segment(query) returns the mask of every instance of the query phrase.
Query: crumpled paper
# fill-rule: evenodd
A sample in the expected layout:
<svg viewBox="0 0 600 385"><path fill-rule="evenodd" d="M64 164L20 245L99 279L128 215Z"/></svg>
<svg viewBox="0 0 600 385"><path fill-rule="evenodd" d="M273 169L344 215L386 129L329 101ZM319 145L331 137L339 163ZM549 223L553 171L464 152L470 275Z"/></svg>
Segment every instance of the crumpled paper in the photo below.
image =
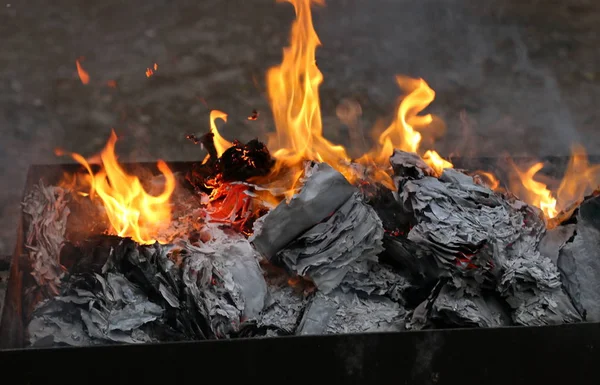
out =
<svg viewBox="0 0 600 385"><path fill-rule="evenodd" d="M536 211L528 206L517 205L517 210L506 200L486 187L476 184L471 177L452 169L446 169L440 178L426 177L416 180L403 181L399 196L406 208L414 213L417 223L410 231L407 238L418 246L417 251L419 258L432 254L438 265L445 269L461 270L466 273L479 274L494 270L500 264L527 250L534 249L543 233L543 220L538 216Z"/></svg>
<svg viewBox="0 0 600 385"><path fill-rule="evenodd" d="M495 288L512 308L513 322L523 325L552 324L578 321L580 317L563 290L557 268L550 259L543 257L539 251L539 244L545 232L545 224L540 211L512 197L499 194L477 183L472 177L453 169L445 169L439 179L421 173L418 178L397 176L395 180L398 184L398 197L407 212L412 212L416 222L406 237L407 246L413 246L417 258L433 258L445 277L472 279L480 285ZM411 158L404 158L404 169ZM404 240L400 237L395 240L401 244ZM451 293L449 298L460 300Z"/></svg>
<svg viewBox="0 0 600 385"><path fill-rule="evenodd" d="M264 308L267 288L258 260L258 255L246 239L238 235L227 235L216 227L212 229L213 240L197 247L186 242L179 245L139 245L127 238L108 237L99 244L111 251L100 271L79 266L79 271L62 282L61 295L48 300L38 307L29 325L32 342L47 341L50 335L55 335L51 342L78 346L110 342L124 342L129 343L155 341L188 340L231 337L238 332L243 322L258 320ZM97 267L98 260L86 259Z"/></svg>
<svg viewBox="0 0 600 385"><path fill-rule="evenodd" d="M559 252L558 265L562 275L564 286L577 308L585 317L587 321L596 322L600 321L600 201L600 197L593 197L583 202L576 216L577 222L573 236L564 245ZM567 228L574 225L563 225L556 229Z"/></svg>
<svg viewBox="0 0 600 385"><path fill-rule="evenodd" d="M291 335L295 333L301 317L307 304L307 298L297 290L290 286L285 284L275 285L271 283L268 287L268 294L266 304L258 322L258 327L265 327L271 330L276 331L278 335Z"/></svg>
<svg viewBox="0 0 600 385"><path fill-rule="evenodd" d="M76 346L95 343L118 342L136 343L153 341L140 327L162 316L163 308L149 300L143 291L120 274L108 273L105 278L98 274L87 274L71 278L67 288L63 294L43 303L37 308L29 325L30 341L34 346L45 339L51 339L53 343L63 343Z"/></svg>
<svg viewBox="0 0 600 385"><path fill-rule="evenodd" d="M385 296L403 305L404 303L404 292L412 286L404 275L388 265L368 260L353 265L350 271L346 274L339 287L345 293L353 291L365 295Z"/></svg>
<svg viewBox="0 0 600 385"><path fill-rule="evenodd" d="M397 331L403 330L406 311L397 303L386 297L371 296L363 297L351 292L345 293L339 288L328 294L317 292L312 298L305 311L297 331L298 335L313 335L370 332Z"/></svg>
<svg viewBox="0 0 600 385"><path fill-rule="evenodd" d="M24 213L29 224L27 232L26 246L29 251L29 259L32 266L32 274L37 284L41 287L46 288L55 296L59 291L60 280L64 273L59 257L61 249L64 243L69 212L67 194L66 190L55 186L46 186L40 181L25 198L22 204Z"/></svg>
<svg viewBox="0 0 600 385"><path fill-rule="evenodd" d="M507 326L511 323L509 315L503 310L500 300L495 297L491 294L483 294L479 288L464 282L456 278L455 280L444 285L435 299L432 304L432 313L431 318L434 320L441 320L445 325L479 327L496 327Z"/></svg>
<svg viewBox="0 0 600 385"><path fill-rule="evenodd" d="M270 260L285 267L291 273L311 279L320 290L328 292L337 287L353 264L368 260L376 260L382 250L383 228L381 221L372 207L367 204L355 187L351 186L343 175L326 164L320 163L308 168L302 190L288 202L282 202L273 210L256 222L253 235L250 239L259 251Z"/></svg>
<svg viewBox="0 0 600 385"><path fill-rule="evenodd" d="M289 202L282 202L275 208L255 222L253 234L249 239L260 253L271 260L280 250L299 236L329 216L345 203L356 190L345 178L344 176L325 163L318 163L306 169L304 184L300 193L293 196Z"/></svg>
<svg viewBox="0 0 600 385"><path fill-rule="evenodd" d="M483 292L476 281L471 279L465 280L461 277L442 278L433 288L428 298L415 309L407 323L407 329L418 330L432 326L447 327L496 327L507 326L511 324L511 318L504 310L501 300L495 292Z"/></svg>
<svg viewBox="0 0 600 385"><path fill-rule="evenodd" d="M223 338L240 330L241 322L257 320L264 307L267 293L267 286L258 262L257 254L246 240L241 237L235 242L212 243L198 247L190 244L185 245L186 256L183 265L183 281L191 297L199 308L204 309L210 324L211 332L218 338Z"/></svg>
<svg viewBox="0 0 600 385"><path fill-rule="evenodd" d="M383 228L381 222L373 209L364 202L359 193L355 193L328 218L299 236L276 254L275 260L281 263L290 271L302 276L310 278L321 291L328 292L337 287L351 269L353 264L368 260L375 261L382 250Z"/></svg>

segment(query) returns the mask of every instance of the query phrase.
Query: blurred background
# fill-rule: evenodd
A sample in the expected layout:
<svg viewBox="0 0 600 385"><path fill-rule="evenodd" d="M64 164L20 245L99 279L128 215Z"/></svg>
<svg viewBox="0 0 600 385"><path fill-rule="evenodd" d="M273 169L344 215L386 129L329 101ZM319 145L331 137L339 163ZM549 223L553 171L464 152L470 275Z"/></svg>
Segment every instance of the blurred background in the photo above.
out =
<svg viewBox="0 0 600 385"><path fill-rule="evenodd" d="M0 254L12 252L24 181L29 164L70 161L53 155L56 146L88 156L101 150L113 126L120 139L116 148L122 160L202 160L202 150L185 139L185 134L206 132L210 108L229 113L229 121L220 131L228 140L262 138L273 127L265 96L264 75L268 67L279 63L294 15L292 5L269 0L105 0L100 2L68 0L13 0L0 5ZM444 156L567 155L572 142L581 142L591 154L600 154L600 135L596 134L600 100L600 2L579 0L328 0L326 6L314 10L315 27L324 45L317 52L319 66L325 77L321 90L324 131L330 140L349 146L350 134L336 116L336 107L344 101L357 101L364 111L359 126L366 135L378 119L391 119L400 93L394 78L395 73L424 78L438 94L430 110L445 119L449 129L434 147ZM77 58L90 77L89 85L81 84L74 65ZM145 71L156 62L159 68L147 79ZM255 108L261 114L257 121L246 120Z"/></svg>

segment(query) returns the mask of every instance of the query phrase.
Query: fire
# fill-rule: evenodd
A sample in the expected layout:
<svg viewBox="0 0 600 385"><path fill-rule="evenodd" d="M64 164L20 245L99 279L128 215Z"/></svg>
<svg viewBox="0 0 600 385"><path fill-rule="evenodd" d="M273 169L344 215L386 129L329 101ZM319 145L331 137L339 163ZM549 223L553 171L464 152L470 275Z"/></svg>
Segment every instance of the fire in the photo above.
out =
<svg viewBox="0 0 600 385"><path fill-rule="evenodd" d="M600 164L590 165L585 148L580 145L572 146L570 161L557 191L557 200L559 204L559 209L563 211L568 209L574 203L581 201L587 195L597 189L600 184Z"/></svg>
<svg viewBox="0 0 600 385"><path fill-rule="evenodd" d="M296 17L291 30L290 46L283 50L283 59L281 65L270 68L267 74L267 89L276 127L276 136L269 141L269 148L276 150L273 154L277 161L272 174L281 174L282 168L293 169L288 174L293 176L290 186L296 184L303 171L302 163L307 160L326 162L339 171L352 182L358 178L355 171L350 165L351 160L343 146L335 145L323 137L322 122L318 89L323 80L323 76L316 63L315 51L321 44L312 22L310 3L324 5L324 0L278 0L290 2L294 6ZM397 82L403 88L408 88L410 92L402 101L397 110L397 118L381 135L375 149L359 159L358 162L373 169L371 173L374 179L392 187L391 178L384 170L389 169L389 159L395 147L406 151L417 152L422 139L421 135L414 127L422 127L432 123L433 117L429 114L421 116L417 115L434 100L435 94L424 80L397 76ZM444 160L433 150L427 152L427 162L440 172L445 168L452 167L451 163Z"/></svg>
<svg viewBox="0 0 600 385"><path fill-rule="evenodd" d="M316 160L326 162L345 174L349 173L340 163L348 163L349 159L344 148L333 144L322 136L322 123L318 90L323 80L323 76L316 64L315 51L321 44L313 26L310 5L311 1L321 6L325 3L321 0L279 0L289 2L294 6L296 17L291 30L290 46L283 50L283 59L281 65L269 69L266 75L268 95L274 117L277 134L276 139L269 142L269 148L276 150L272 153L277 160L275 172L279 171L283 166L296 169L302 169L302 162L306 160Z"/></svg>
<svg viewBox="0 0 600 385"><path fill-rule="evenodd" d="M574 203L578 203L588 194L597 189L600 182L600 165L590 165L585 149L580 145L573 145L569 163L555 195L545 184L533 179L538 172L543 168L543 163L539 162L534 164L528 170L523 171L513 165L514 168L520 180L521 186L517 185L510 186L516 191L525 189L523 199L533 205L541 208L547 218L554 218L561 212L572 210Z"/></svg>
<svg viewBox="0 0 600 385"><path fill-rule="evenodd" d="M216 126L216 120L219 119L224 120L222 121L227 122L227 114L218 110L212 110L210 113L210 129L212 134L214 135L213 140L219 157L229 148L233 145L221 136Z"/></svg>
<svg viewBox="0 0 600 385"><path fill-rule="evenodd" d="M156 64L155 62L152 68L147 68L145 74L146 72L146 77L149 78L154 75L155 71L156 72L158 68L157 62Z"/></svg>
<svg viewBox="0 0 600 385"><path fill-rule="evenodd" d="M151 244L157 241L158 232L163 228L169 225L171 218L170 198L175 188L175 178L168 166L161 159L156 165L165 178L165 189L159 196L153 196L147 193L137 177L127 174L119 164L115 152L117 137L113 129L106 146L99 156L101 165L100 171L94 173L88 161L80 155L75 153L70 154L72 158L85 167L88 172L88 180L90 184L90 197L93 198L95 194L100 198L112 227L112 232L122 237L130 237L137 242L143 244ZM61 150L56 153L62 154Z"/></svg>
<svg viewBox="0 0 600 385"><path fill-rule="evenodd" d="M80 63L79 59L77 59L76 62L76 66L78 74L79 77L82 83L82 84L86 85L88 84L90 79L89 75L83 68Z"/></svg>
<svg viewBox="0 0 600 385"><path fill-rule="evenodd" d="M543 168L543 163L539 162L532 165L527 171L522 171L515 167L515 170L523 186L527 191L525 199L529 201L529 203L540 208L548 218L554 218L558 213L556 208L557 202L548 188L546 184L540 182L533 179L536 174Z"/></svg>
<svg viewBox="0 0 600 385"><path fill-rule="evenodd" d="M443 159L437 152L432 150L427 150L423 156L423 160L435 171L437 175L441 175L444 169L449 168L453 168L453 164L450 162Z"/></svg>
<svg viewBox="0 0 600 385"><path fill-rule="evenodd" d="M480 177L482 177L483 176L485 180L485 184L492 190L496 190L500 187L500 183L498 179L493 173L480 170L477 170L474 174Z"/></svg>
<svg viewBox="0 0 600 385"><path fill-rule="evenodd" d="M421 133L414 127L424 127L432 124L434 120L432 114L421 115L417 115L432 103L435 98L435 93L423 79L415 79L397 75L396 80L401 89L408 90L408 94L400 103L396 112L396 118L388 128L379 136L378 142L379 146L372 151L370 156L379 164L385 164L395 148L405 151L418 153L422 138ZM424 161L433 168L438 175L446 168L452 168L453 164L445 160L435 150L427 150L423 156Z"/></svg>

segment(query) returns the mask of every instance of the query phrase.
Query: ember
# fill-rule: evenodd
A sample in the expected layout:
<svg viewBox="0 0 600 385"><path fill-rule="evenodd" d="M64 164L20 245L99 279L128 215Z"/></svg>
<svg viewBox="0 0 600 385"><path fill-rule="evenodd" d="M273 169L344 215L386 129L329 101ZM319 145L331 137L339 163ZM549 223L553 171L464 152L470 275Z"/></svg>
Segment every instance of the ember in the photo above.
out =
<svg viewBox="0 0 600 385"><path fill-rule="evenodd" d="M76 62L76 66L78 74L79 77L82 83L82 84L86 85L89 83L90 77L89 79L89 74L84 70L80 63L79 59L77 59Z"/></svg>
<svg viewBox="0 0 600 385"><path fill-rule="evenodd" d="M318 90L324 76L316 65L315 50L321 44L312 23L310 3L324 4L322 0L288 0L296 10L289 47L284 49L282 63L267 72L268 94L277 130L266 145L257 138L244 143L222 137L215 121L227 121L226 113L212 109L206 132L185 136L205 152L199 162L171 167L159 160L154 170L139 167L135 176L116 160L114 130L100 155L87 159L76 153L68 154L83 167L84 172L63 174L63 179L29 186L23 205L27 269L32 281L23 291L23 317L27 331L24 337L31 345L85 345L247 337L410 330L441 327L495 327L515 325L544 325L600 320L600 297L595 279L600 273L598 259L600 194L594 192L600 180L600 165L590 165L583 149L576 145L562 182L536 180L545 163L538 162L523 170L515 164L510 178L511 192L500 187L502 178L484 169L469 174L434 151L423 129L444 130L444 124L433 115L420 113L434 101L435 93L424 80L397 76L395 81L407 93L396 108L394 120L378 136L371 150L353 160L346 149L324 138ZM349 104L337 114L350 123L354 112ZM90 80L77 61L81 82ZM155 64L145 72L149 78L159 67ZM258 110L246 119L258 120ZM97 230L100 223L106 223L106 231Z"/></svg>

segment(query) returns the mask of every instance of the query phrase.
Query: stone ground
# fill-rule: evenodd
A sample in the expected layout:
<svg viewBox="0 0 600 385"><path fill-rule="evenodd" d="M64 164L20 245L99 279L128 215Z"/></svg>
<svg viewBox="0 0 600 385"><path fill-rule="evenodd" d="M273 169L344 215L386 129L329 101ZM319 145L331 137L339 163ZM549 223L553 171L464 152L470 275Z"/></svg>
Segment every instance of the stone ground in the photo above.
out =
<svg viewBox="0 0 600 385"><path fill-rule="evenodd" d="M265 69L279 62L293 15L293 7L270 0L106 0L98 3L73 0L6 0L0 6L0 213L0 254L12 251L23 183L29 164L65 161L52 155L55 146L90 155L101 149L113 126L121 138L118 150L124 160L199 160L204 155L184 138L187 133L206 131L209 108L226 111L231 118L222 131L225 137L245 140L263 136L272 127L264 92ZM318 51L318 63L326 79L321 90L326 136L332 140L350 146L348 132L335 117L335 108L345 97L359 101L363 110L362 130L366 133L378 118L390 118L400 92L394 81L395 73L425 78L438 93L431 110L448 122L448 132L435 146L444 155L530 155L567 154L570 142L582 142L591 153L600 154L600 135L595 135L600 109L600 3L592 0L417 0L329 0L327 6L315 11L315 25L324 46ZM86 87L76 77L74 60L79 57L92 78ZM148 79L144 70L156 62L159 66L156 75ZM262 113L256 122L245 119L255 108ZM461 124L461 113L468 118L469 125ZM108 81L116 81L116 88L107 87Z"/></svg>

